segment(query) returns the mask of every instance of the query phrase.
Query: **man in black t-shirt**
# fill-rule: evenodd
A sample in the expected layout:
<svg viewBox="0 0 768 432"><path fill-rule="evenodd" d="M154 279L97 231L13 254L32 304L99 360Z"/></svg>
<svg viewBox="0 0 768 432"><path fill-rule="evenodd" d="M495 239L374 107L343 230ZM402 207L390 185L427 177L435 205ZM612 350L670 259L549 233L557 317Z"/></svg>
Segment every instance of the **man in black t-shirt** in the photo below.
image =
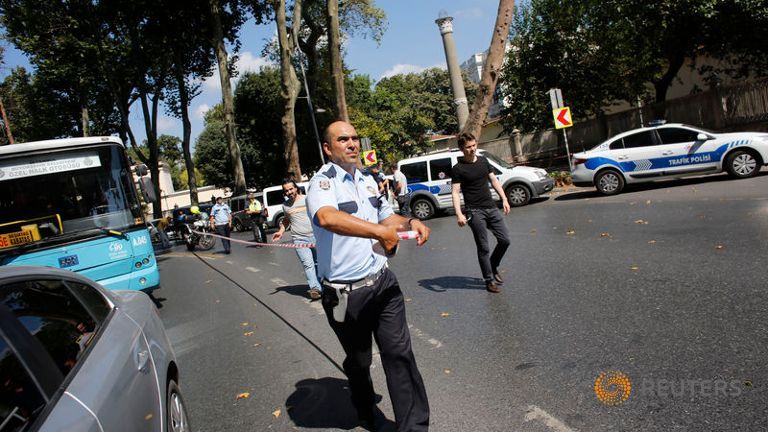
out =
<svg viewBox="0 0 768 432"><path fill-rule="evenodd" d="M477 154L477 143L475 137L468 133L461 133L458 138L458 145L464 156L452 169L452 200L459 227L469 224L473 234L477 249L477 254L487 291L494 293L500 292L498 285L503 283L498 268L505 253L510 244L509 234L503 218L492 197L488 185L488 181L502 199L504 214L509 214L510 208L506 195L486 158ZM490 230L497 240L497 244L491 255L486 230ZM466 217L461 207L460 192L463 194L466 211Z"/></svg>

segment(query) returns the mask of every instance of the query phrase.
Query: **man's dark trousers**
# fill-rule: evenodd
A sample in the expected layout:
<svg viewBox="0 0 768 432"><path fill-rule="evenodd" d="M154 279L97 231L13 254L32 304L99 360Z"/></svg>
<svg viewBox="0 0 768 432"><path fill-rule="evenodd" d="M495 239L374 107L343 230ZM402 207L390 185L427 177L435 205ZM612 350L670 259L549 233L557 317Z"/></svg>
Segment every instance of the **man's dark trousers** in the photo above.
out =
<svg viewBox="0 0 768 432"><path fill-rule="evenodd" d="M221 240L225 253L230 253L230 243L229 239L230 235L230 228L228 224L224 224L222 225L215 225L215 229L217 233L221 236L226 237L227 239L222 238Z"/></svg>
<svg viewBox="0 0 768 432"><path fill-rule="evenodd" d="M372 357L372 335L377 342L394 411L398 431L427 431L429 423L429 409L426 391L413 354L406 320L404 299L395 275L387 268L373 286L360 288L349 293L345 322L339 323L333 319L333 307L339 302L335 288L324 286L322 304L329 322L347 355L343 365L350 384L352 401L361 419L372 420L375 397L370 372Z"/></svg>
<svg viewBox="0 0 768 432"><path fill-rule="evenodd" d="M495 208L484 208L468 210L470 218L468 223L472 231L477 249L477 255L483 277L486 282L493 280L493 274L497 272L497 269L504 255L510 244L510 239L509 234L500 209ZM492 254L490 252L487 229L497 238L497 244Z"/></svg>
<svg viewBox="0 0 768 432"><path fill-rule="evenodd" d="M404 217L412 217L411 207L410 209L411 194L407 192L407 194L395 197L398 203L400 214Z"/></svg>

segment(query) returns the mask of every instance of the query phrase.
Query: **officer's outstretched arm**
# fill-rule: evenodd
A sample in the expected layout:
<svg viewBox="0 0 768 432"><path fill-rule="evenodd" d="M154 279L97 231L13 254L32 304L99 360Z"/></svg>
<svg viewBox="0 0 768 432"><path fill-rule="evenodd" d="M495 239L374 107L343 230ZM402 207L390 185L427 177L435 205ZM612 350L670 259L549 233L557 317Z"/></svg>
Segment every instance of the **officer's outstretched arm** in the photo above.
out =
<svg viewBox="0 0 768 432"><path fill-rule="evenodd" d="M418 232L417 244L420 245L424 244L428 240L431 230L417 218L407 218L397 214L393 214L380 222L380 223L387 226L393 226L398 231L403 231L414 230Z"/></svg>
<svg viewBox="0 0 768 432"><path fill-rule="evenodd" d="M321 227L336 234L375 239L379 241L386 250L393 250L399 241L396 227L381 224L371 223L329 206L319 208L315 215L316 223Z"/></svg>

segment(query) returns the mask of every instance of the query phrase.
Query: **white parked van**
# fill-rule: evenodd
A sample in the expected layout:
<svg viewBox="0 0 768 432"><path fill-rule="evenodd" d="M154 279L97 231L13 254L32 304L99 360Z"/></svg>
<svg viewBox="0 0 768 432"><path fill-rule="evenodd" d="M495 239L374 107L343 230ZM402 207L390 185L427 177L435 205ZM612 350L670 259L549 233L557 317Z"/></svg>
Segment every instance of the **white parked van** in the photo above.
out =
<svg viewBox="0 0 768 432"><path fill-rule="evenodd" d="M411 194L410 205L413 215L423 220L431 218L437 210L444 210L453 208L451 193L451 168L464 156L460 151L455 150L406 159L398 161L398 167L408 180L408 189ZM487 158L497 177L508 197L510 206L514 207L523 206L529 203L530 199L552 190L554 186L554 181L544 169L524 166L514 166L497 157L491 153L481 149L478 154ZM491 187L492 196L496 201L501 199Z"/></svg>
<svg viewBox="0 0 768 432"><path fill-rule="evenodd" d="M263 203L264 207L267 211L266 218L267 227L274 228L278 227L284 215L282 208L285 198L281 185L271 186L263 189ZM306 189L308 188L309 182L297 182L301 194L306 195Z"/></svg>

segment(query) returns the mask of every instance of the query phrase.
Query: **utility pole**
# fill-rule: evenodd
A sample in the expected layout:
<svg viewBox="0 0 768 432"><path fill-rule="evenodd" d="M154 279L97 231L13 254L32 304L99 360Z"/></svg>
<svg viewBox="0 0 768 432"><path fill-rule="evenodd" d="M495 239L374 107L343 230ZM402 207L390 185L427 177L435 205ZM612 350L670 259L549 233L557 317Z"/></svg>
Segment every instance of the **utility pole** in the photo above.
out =
<svg viewBox="0 0 768 432"><path fill-rule="evenodd" d="M320 138L315 116L315 113L310 94L308 86L307 79L303 62L299 58L299 62L302 74L303 82L307 101L313 128L319 151L320 159L320 164L323 165L324 163L324 153L322 147L322 143Z"/></svg>
<svg viewBox="0 0 768 432"><path fill-rule="evenodd" d="M4 106L2 99L2 97L0 97L0 113L1 113L5 128L7 137L8 137L8 143L10 144L14 144L14 139L11 130L9 122Z"/></svg>
<svg viewBox="0 0 768 432"><path fill-rule="evenodd" d="M445 53L451 85L457 112L458 122L458 129L463 130L467 122L469 115L468 104L463 83L461 72L457 59L455 45L453 35L452 17L447 16L439 18L435 21L439 28L442 36Z"/></svg>

